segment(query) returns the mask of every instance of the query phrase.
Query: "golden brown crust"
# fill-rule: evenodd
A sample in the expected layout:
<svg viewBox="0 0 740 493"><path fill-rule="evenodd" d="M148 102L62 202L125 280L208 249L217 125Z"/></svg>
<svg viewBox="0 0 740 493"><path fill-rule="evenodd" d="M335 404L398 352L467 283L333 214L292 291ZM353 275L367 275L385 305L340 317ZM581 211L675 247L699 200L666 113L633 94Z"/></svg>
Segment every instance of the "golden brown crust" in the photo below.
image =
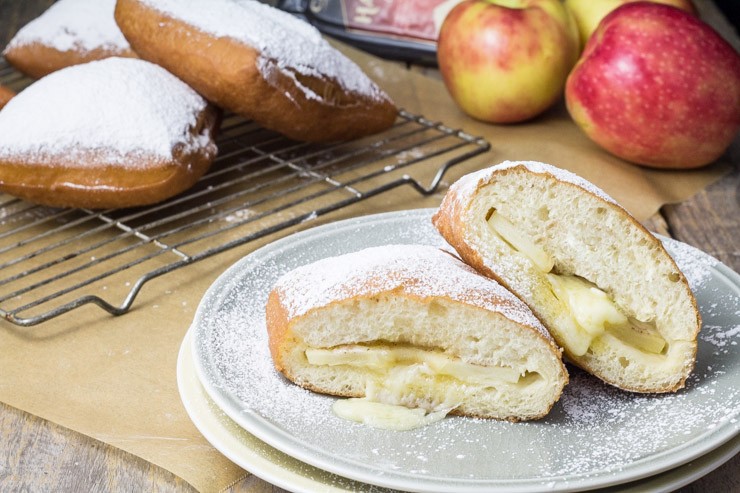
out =
<svg viewBox="0 0 740 493"><path fill-rule="evenodd" d="M308 390L319 393L326 393L325 391L309 382L300 379L292 373L290 365L285 364L284 357L295 347L300 343L294 335L291 326L292 322L282 301L280 290L274 289L269 293L266 308L266 326L268 334L268 342L273 364L276 370L284 375L287 379ZM331 394L341 397L364 397L364 393L339 392Z"/></svg>
<svg viewBox="0 0 740 493"><path fill-rule="evenodd" d="M131 160L143 164L135 167L121 166L106 162L105 158L93 151L76 153L74 160L63 157L53 157L29 159L0 160L0 191L35 203L57 207L98 208L119 208L146 205L159 202L191 187L209 168L215 157L214 149L203 148L188 152L176 148L173 152L174 158L169 161L155 159L148 163L142 163L142 157L132 155ZM198 124L192 131L198 134L205 131L214 137L219 123L219 111L209 104L198 117Z"/></svg>
<svg viewBox="0 0 740 493"><path fill-rule="evenodd" d="M0 110L15 96L15 92L1 85L0 86Z"/></svg>
<svg viewBox="0 0 740 493"><path fill-rule="evenodd" d="M33 78L37 79L66 67L112 57L138 58L132 49L106 49L100 48L87 51L76 50L60 51L52 47L36 42L10 47L3 53L8 62L19 71Z"/></svg>
<svg viewBox="0 0 740 493"><path fill-rule="evenodd" d="M287 312L280 301L280 296L274 288L269 294L266 306L266 325L268 334L269 346L275 368L282 373L286 372L282 357L284 353L284 348L288 341L289 326Z"/></svg>
<svg viewBox="0 0 740 493"><path fill-rule="evenodd" d="M481 180L477 185L469 201L464 200L457 192L455 188L450 189L445 195L439 208L433 216L432 221L435 227L466 263L482 274L497 281L526 303L529 303L507 283L505 279L486 265L478 251L471 247L466 240L466 224L463 218L474 197L481 189L494 183L497 177L512 173L527 173L524 167L509 167L492 173L487 180ZM573 183L562 181L563 185L576 188L602 201L605 207L613 208L644 234L644 238L654 248L661 251L673 265L680 278L679 282L688 293L696 319L696 329L692 336L695 342L701 325L701 316L695 298L691 292L686 278L667 251L661 241L653 235L640 223L622 208L606 200L602 197ZM682 388L695 363L696 346L694 346L690 367L686 368L682 379L673 386L660 389L651 389L650 392L674 392ZM594 374L594 369L584 362L582 358L574 356L567 348L563 348L563 352L568 361L590 373ZM646 392L642 388L623 385L617 386L625 391ZM557 180L557 177L548 174L546 179ZM534 307L530 307L536 317L538 310ZM538 316L539 320L547 327L547 323Z"/></svg>
<svg viewBox="0 0 740 493"><path fill-rule="evenodd" d="M299 77L302 83L324 97L323 101L307 98L293 80L278 70L274 70L270 82L265 79L257 66L258 50L232 39L213 37L188 24L142 4L136 0L119 0L116 6L115 17L121 30L135 51L143 58L162 66L180 78L209 100L220 106L294 139L315 142L346 140L382 131L392 125L397 115L396 107L388 100L378 101L361 95L344 93L336 82L317 78Z"/></svg>

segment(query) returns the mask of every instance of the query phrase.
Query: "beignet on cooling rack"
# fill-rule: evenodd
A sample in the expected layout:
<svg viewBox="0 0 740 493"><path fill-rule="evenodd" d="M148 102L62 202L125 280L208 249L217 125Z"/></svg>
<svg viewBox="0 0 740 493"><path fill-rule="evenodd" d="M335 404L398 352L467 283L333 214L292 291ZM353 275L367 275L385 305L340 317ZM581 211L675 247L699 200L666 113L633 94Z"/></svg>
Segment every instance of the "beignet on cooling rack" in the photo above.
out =
<svg viewBox="0 0 740 493"><path fill-rule="evenodd" d="M209 100L222 107L294 139L319 142L346 140L382 131L394 123L398 111L391 100L357 65L327 43L315 28L287 13L255 1L241 0L118 0L115 17L123 33L139 56L162 66L180 78Z"/></svg>
<svg viewBox="0 0 740 493"><path fill-rule="evenodd" d="M115 0L59 0L42 14L19 30L6 47L3 54L10 64L18 70L31 77L38 78L65 67L114 56L125 57L136 57L113 19Z"/></svg>
<svg viewBox="0 0 740 493"><path fill-rule="evenodd" d="M209 167L218 152L213 138L219 122L219 112L187 85L160 67L142 60L127 58L109 58L59 70L37 81L11 100L0 113L0 191L40 204L62 207L97 208L116 208L151 204L172 196L192 186Z"/></svg>

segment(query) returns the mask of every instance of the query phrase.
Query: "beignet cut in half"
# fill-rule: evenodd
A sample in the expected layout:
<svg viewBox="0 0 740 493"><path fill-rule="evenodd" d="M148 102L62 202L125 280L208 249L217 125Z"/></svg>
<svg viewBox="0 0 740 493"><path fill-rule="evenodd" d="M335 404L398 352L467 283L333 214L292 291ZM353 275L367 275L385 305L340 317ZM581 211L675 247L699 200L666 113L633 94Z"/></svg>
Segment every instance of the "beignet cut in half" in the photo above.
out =
<svg viewBox="0 0 740 493"><path fill-rule="evenodd" d="M395 123L397 109L388 96L354 63L325 41L317 29L285 12L256 1L239 0L118 0L115 17L122 31L136 52L143 58L163 66L215 104L296 140L319 142L348 140L382 131Z"/></svg>
<svg viewBox="0 0 740 493"><path fill-rule="evenodd" d="M70 66L111 57L137 57L114 21L115 0L59 0L49 7L44 13L21 28L11 40L3 52L5 59L18 70L33 78L40 78L52 72Z"/></svg>
<svg viewBox="0 0 740 493"><path fill-rule="evenodd" d="M523 300L547 328L564 351L566 359L612 385L635 392L670 392L682 388L694 365L701 322L696 303L686 279L660 242L609 196L589 182L565 170L537 162L505 162L499 165L466 175L451 186L432 222L465 262L487 276L500 282Z"/></svg>
<svg viewBox="0 0 740 493"><path fill-rule="evenodd" d="M217 153L214 137L219 121L218 111L188 86L162 68L142 60L126 58L110 58L59 70L37 81L12 99L0 113L0 191L37 203L56 207L107 208L131 207L159 202L192 186L209 167Z"/></svg>
<svg viewBox="0 0 740 493"><path fill-rule="evenodd" d="M313 391L339 396L362 398L373 402L459 415L516 421L535 419L545 416L558 399L568 378L559 349L545 329L522 302L498 284L480 275L451 254L430 246L412 245L392 245L372 248L322 260L296 269L280 278L269 295L266 312L270 349L275 367L294 383Z"/></svg>

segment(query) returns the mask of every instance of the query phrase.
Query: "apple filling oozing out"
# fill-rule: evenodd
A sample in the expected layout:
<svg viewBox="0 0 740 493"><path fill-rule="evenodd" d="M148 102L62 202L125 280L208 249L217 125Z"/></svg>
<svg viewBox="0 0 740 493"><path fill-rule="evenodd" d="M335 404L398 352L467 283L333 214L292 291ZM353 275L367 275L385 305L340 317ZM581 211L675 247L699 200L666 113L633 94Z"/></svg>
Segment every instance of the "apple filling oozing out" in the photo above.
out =
<svg viewBox="0 0 740 493"><path fill-rule="evenodd" d="M614 338L645 355L660 356L667 354L669 343L657 330L654 322L638 320L627 315L604 290L592 282L577 275L558 274L554 259L543 249L523 234L506 218L497 212L495 208L490 208L486 216L487 223L491 230L519 255L523 256L535 266L545 276L552 294L560 303L563 311L569 314L571 323L560 328L560 337L568 352L575 356L582 356L589 350L593 351L602 343L609 344L610 338Z"/></svg>
<svg viewBox="0 0 740 493"><path fill-rule="evenodd" d="M346 419L362 422L381 428L401 430L427 425L442 418L467 398L483 389L504 390L505 386L520 388L544 382L544 378L536 372L520 371L505 366L485 366L466 362L439 350L403 345L377 343L344 345L328 348L306 348L305 353L308 364L318 366L343 366L361 369L366 373L365 397L335 401L333 408L334 413Z"/></svg>

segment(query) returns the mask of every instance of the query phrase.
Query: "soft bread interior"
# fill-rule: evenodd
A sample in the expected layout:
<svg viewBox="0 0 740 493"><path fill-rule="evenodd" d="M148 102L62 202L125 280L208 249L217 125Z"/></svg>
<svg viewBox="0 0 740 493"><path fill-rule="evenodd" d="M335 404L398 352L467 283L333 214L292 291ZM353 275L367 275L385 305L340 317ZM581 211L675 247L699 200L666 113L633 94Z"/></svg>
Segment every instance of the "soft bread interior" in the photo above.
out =
<svg viewBox="0 0 740 493"><path fill-rule="evenodd" d="M452 409L453 414L514 420L538 418L545 415L558 398L567 378L558 353L551 342L534 329L522 326L497 313L446 299L424 299L393 292L370 297L352 298L334 303L293 320L279 348L272 347L276 364L293 382L316 391L348 397L369 397L374 401L423 408L432 411ZM279 303L276 296L271 296L268 313Z"/></svg>
<svg viewBox="0 0 740 493"><path fill-rule="evenodd" d="M647 392L676 390L682 386L693 365L699 323L694 301L683 275L658 241L619 206L573 184L558 180L550 174L528 172L523 166L495 173L490 183L478 189L464 213L465 242L480 258L483 268L521 297L548 328L569 359L610 383L625 389ZM581 303L589 316L601 317L601 329L597 325L590 329L578 321L575 304ZM604 310L593 309L600 301L596 298L605 298L605 310L616 309L618 321L610 321ZM561 287L574 281L585 297Z"/></svg>

